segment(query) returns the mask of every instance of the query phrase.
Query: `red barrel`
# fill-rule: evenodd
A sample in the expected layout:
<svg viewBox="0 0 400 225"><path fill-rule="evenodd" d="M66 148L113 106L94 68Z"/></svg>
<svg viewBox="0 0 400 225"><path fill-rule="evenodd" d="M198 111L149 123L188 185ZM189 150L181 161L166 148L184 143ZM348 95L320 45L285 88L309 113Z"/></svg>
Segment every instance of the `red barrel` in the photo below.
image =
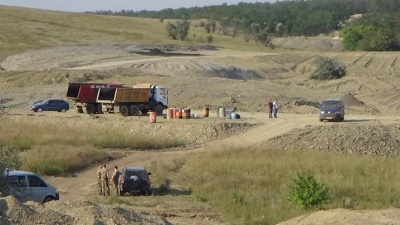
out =
<svg viewBox="0 0 400 225"><path fill-rule="evenodd" d="M182 109L181 111L180 109L176 111L176 118L178 119L182 119Z"/></svg>
<svg viewBox="0 0 400 225"><path fill-rule="evenodd" d="M204 117L209 117L209 107L204 107L203 112Z"/></svg>
<svg viewBox="0 0 400 225"><path fill-rule="evenodd" d="M155 112L151 112L149 113L150 115L150 123L156 123L156 117L157 113Z"/></svg>

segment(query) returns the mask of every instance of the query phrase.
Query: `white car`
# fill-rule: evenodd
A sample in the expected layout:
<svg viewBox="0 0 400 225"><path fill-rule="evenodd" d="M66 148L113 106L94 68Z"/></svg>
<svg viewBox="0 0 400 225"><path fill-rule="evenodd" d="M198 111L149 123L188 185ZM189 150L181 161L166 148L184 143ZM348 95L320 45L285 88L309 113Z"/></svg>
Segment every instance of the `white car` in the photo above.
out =
<svg viewBox="0 0 400 225"><path fill-rule="evenodd" d="M23 202L28 201L33 201L41 203L44 203L55 200L59 200L59 192L55 187L48 183L44 181L41 177L34 173L23 171L14 170L6 169L4 173L6 183L9 188L10 193Z"/></svg>

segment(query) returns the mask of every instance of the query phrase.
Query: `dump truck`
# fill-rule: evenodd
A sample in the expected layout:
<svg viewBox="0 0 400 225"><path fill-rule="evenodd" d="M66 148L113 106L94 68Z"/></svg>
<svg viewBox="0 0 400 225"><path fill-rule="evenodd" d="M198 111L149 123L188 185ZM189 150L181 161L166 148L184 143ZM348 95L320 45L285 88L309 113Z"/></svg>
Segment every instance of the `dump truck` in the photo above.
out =
<svg viewBox="0 0 400 225"><path fill-rule="evenodd" d="M80 83L69 83L66 97L74 102L74 108L78 113L82 113L87 112L85 113L91 114L102 113L102 109L101 104L96 102L98 91L100 87L122 87L124 84L112 83Z"/></svg>
<svg viewBox="0 0 400 225"><path fill-rule="evenodd" d="M106 113L118 113L124 116L131 116L146 115L149 111L153 111L157 113L157 115L162 115L164 109L168 109L168 93L167 89L163 86L159 86L154 84L137 84L132 87L101 87L98 91L97 102L102 104L102 111Z"/></svg>

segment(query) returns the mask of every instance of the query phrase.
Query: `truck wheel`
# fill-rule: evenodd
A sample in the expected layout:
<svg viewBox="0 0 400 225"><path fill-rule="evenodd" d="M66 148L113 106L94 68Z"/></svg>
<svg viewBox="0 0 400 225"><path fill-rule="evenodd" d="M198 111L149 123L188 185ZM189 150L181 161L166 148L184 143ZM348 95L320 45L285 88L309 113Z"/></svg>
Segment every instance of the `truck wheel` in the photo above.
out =
<svg viewBox="0 0 400 225"><path fill-rule="evenodd" d="M128 106L124 105L123 104L120 108L120 114L123 116L128 116L129 114Z"/></svg>
<svg viewBox="0 0 400 225"><path fill-rule="evenodd" d="M96 109L97 114L103 114L102 108L102 104L98 104L97 107L97 111Z"/></svg>
<svg viewBox="0 0 400 225"><path fill-rule="evenodd" d="M77 106L79 107L75 107L75 111L78 113L84 113L84 112L81 106Z"/></svg>
<svg viewBox="0 0 400 225"><path fill-rule="evenodd" d="M157 114L158 115L162 115L163 113L163 105L159 104L155 107L155 110Z"/></svg>
<svg viewBox="0 0 400 225"><path fill-rule="evenodd" d="M91 103L89 103L88 105L87 103L86 109L86 113L89 114L95 114L96 112L96 105Z"/></svg>
<svg viewBox="0 0 400 225"><path fill-rule="evenodd" d="M145 114L146 116L149 110L145 109L143 109L142 111L141 109L141 113L144 117Z"/></svg>
<svg viewBox="0 0 400 225"><path fill-rule="evenodd" d="M139 107L135 105L131 105L130 107L129 105L129 115L132 116L138 116L140 112Z"/></svg>

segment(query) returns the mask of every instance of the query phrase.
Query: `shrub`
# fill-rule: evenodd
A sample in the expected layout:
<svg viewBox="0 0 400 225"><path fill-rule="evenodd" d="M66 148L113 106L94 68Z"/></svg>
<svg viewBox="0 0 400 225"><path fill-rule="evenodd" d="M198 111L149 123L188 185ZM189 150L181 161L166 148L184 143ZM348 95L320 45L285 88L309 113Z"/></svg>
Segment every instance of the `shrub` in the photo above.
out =
<svg viewBox="0 0 400 225"><path fill-rule="evenodd" d="M298 173L297 175L297 179L292 179L293 185L289 187L290 189L289 196L288 200L300 206L305 209L315 206L322 206L329 199L328 188L323 184L319 184L313 176L309 174L302 175Z"/></svg>
<svg viewBox="0 0 400 225"><path fill-rule="evenodd" d="M166 29L167 27L168 34L173 40L177 40L178 38L183 41L188 35L190 27L190 21L189 23L187 19L183 19L180 21L176 21L175 24L171 23L168 23Z"/></svg>
<svg viewBox="0 0 400 225"><path fill-rule="evenodd" d="M21 163L20 158L18 155L19 152L17 150L8 148L0 143L0 196L7 194L7 187L5 183L2 175L3 171L7 168L13 169L17 169L20 167Z"/></svg>
<svg viewBox="0 0 400 225"><path fill-rule="evenodd" d="M207 37L207 41L210 45L211 44L213 40L213 36L212 35L208 35Z"/></svg>
<svg viewBox="0 0 400 225"><path fill-rule="evenodd" d="M345 65L342 64L335 60L328 57L322 56L315 58L314 64L316 65L316 69L314 70L310 76L311 79L321 80L325 80L338 79L345 76L346 74L346 69Z"/></svg>

